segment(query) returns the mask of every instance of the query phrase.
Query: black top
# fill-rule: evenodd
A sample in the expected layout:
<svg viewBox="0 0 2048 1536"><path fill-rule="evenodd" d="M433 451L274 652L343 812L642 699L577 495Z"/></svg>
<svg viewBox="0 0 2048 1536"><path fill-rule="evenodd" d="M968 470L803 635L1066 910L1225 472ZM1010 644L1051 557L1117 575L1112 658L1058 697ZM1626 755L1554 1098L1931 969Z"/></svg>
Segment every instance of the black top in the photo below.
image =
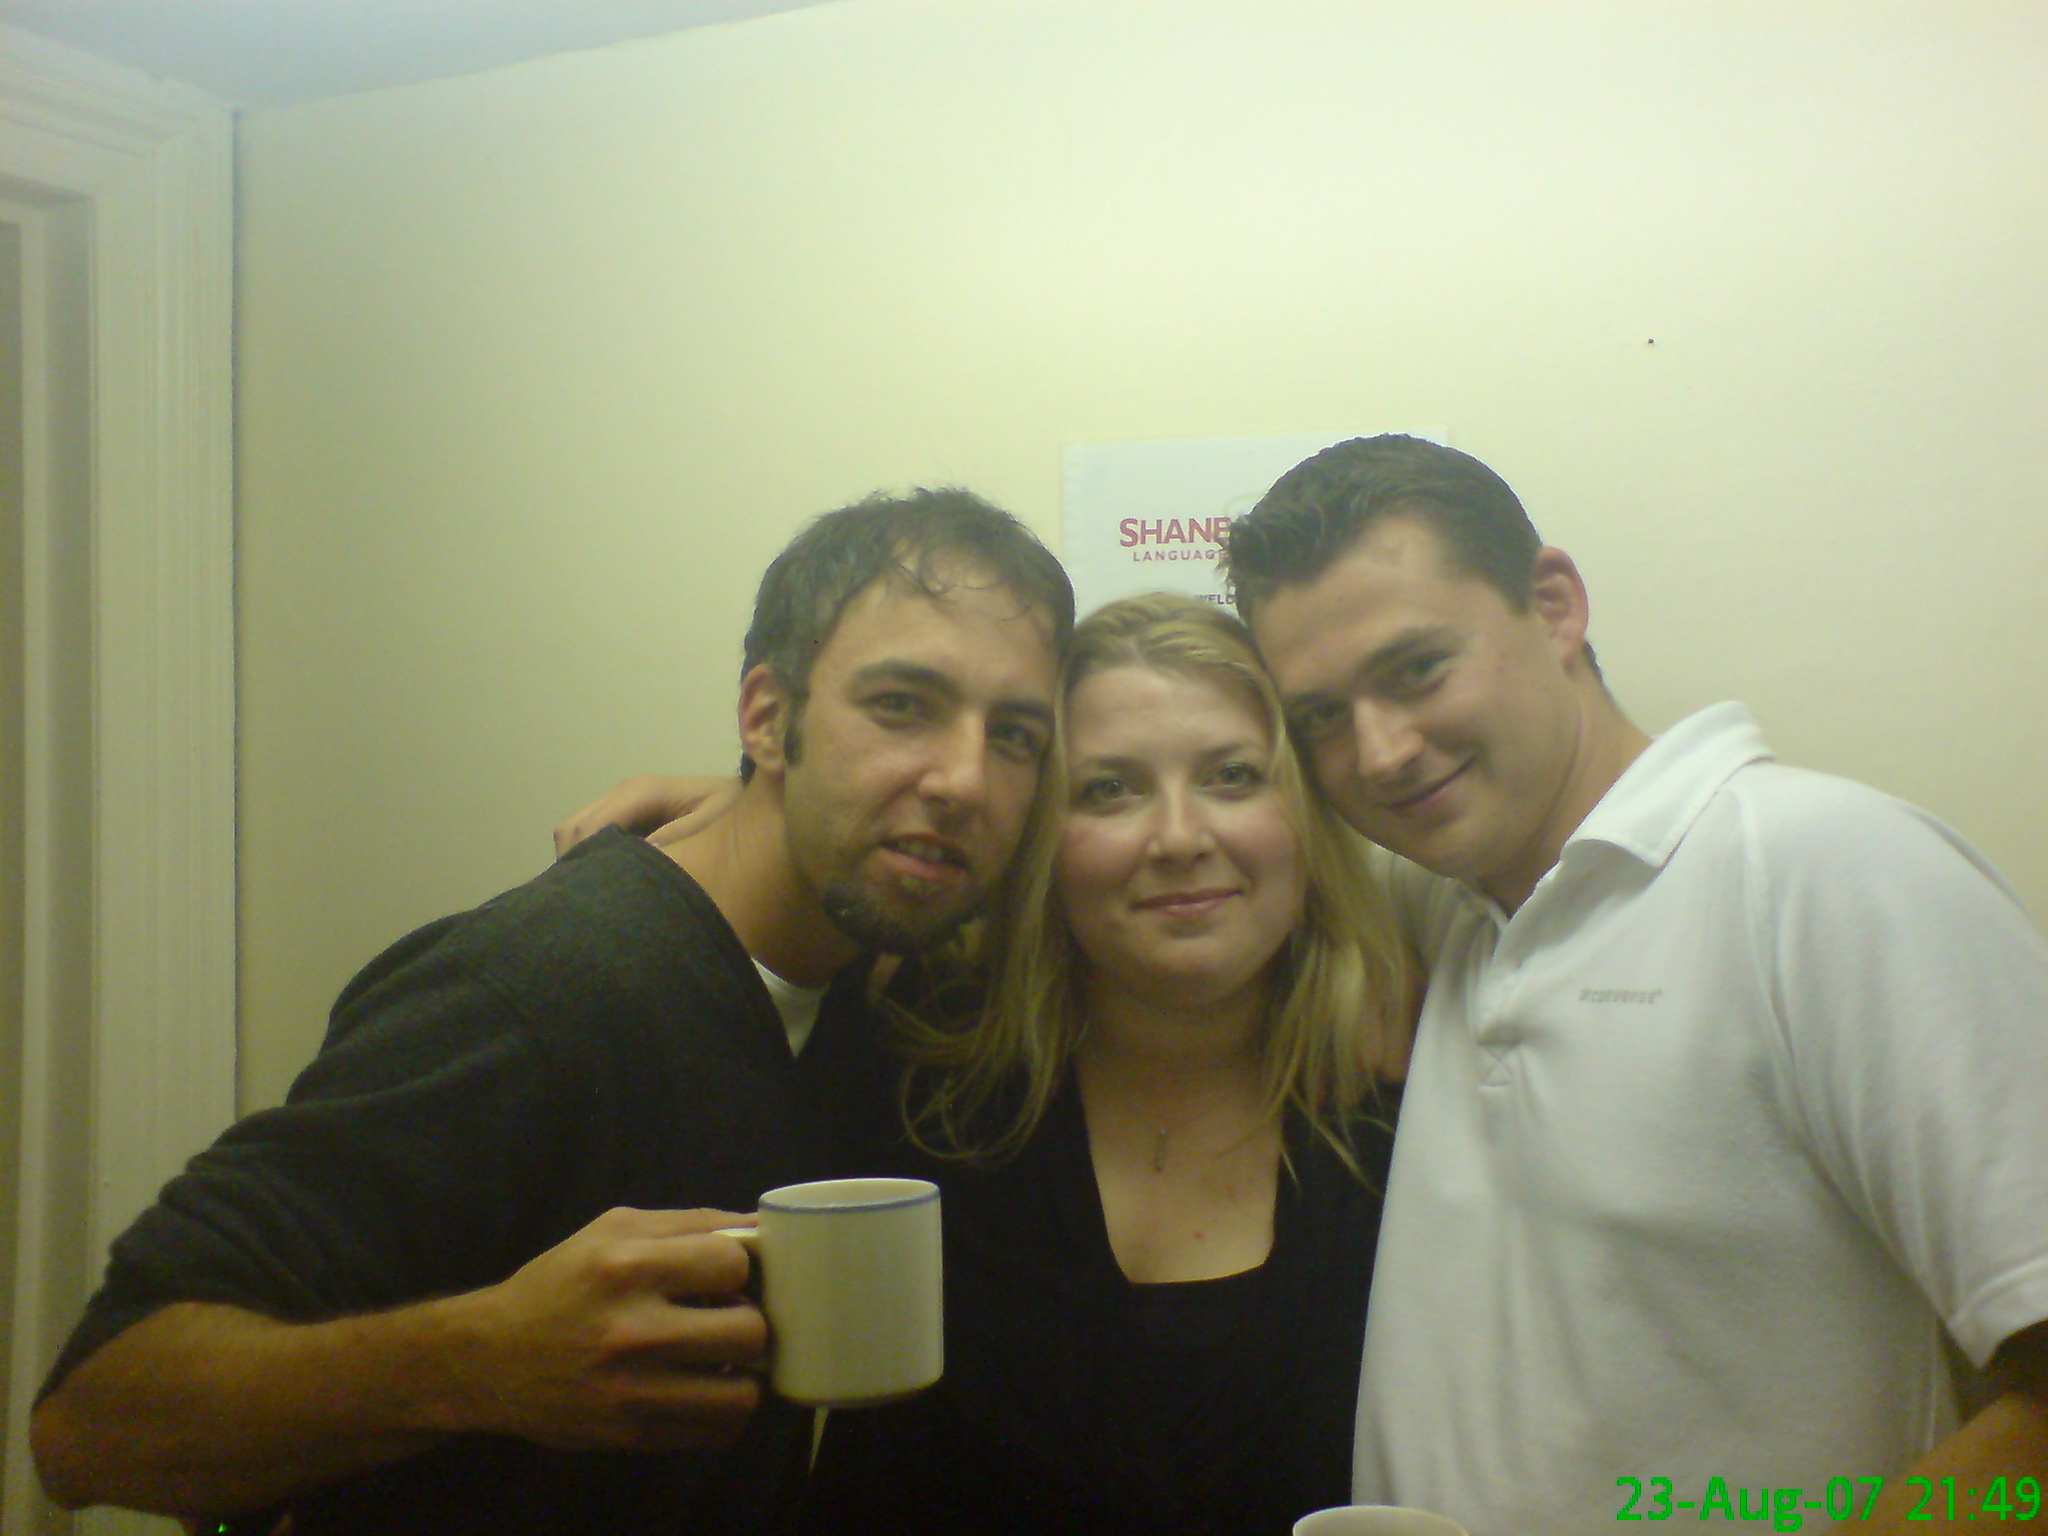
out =
<svg viewBox="0 0 2048 1536"><path fill-rule="evenodd" d="M1161 1451L1166 1462L1161 1475L1178 1486L1196 1486L1206 1477L1204 1421L1212 1409L1210 1387L1217 1361L1228 1358L1240 1330L1257 1326L1259 1311L1269 1304L1270 1276L1264 1263L1252 1270L1211 1279L1133 1285L1129 1293L1131 1312L1131 1402L1134 1414L1150 1420L1140 1433Z"/></svg>
<svg viewBox="0 0 2048 1536"><path fill-rule="evenodd" d="M352 981L335 1006L325 1044L281 1107L248 1117L193 1162L114 1245L107 1275L44 1390L118 1331L172 1300L211 1300L301 1321L376 1309L493 1284L611 1207L752 1209L764 1189L805 1179L874 1171L873 1140L894 1131L894 1078L851 975L829 993L800 1063L751 959L709 898L661 851L615 831L595 837L524 887L404 938ZM768 1529L800 1470L807 1417L777 1403L757 1416L738 1448L721 1454L556 1453L515 1439L470 1435L298 1501L295 1532L548 1533Z"/></svg>
<svg viewBox="0 0 2048 1536"><path fill-rule="evenodd" d="M1272 1252L1257 1271L1190 1286L1132 1286L1110 1249L1078 1093L1069 1080L1026 1150L1004 1168L974 1173L949 1164L903 1169L938 1177L945 1190L947 1372L935 1388L901 1405L831 1415L812 1479L806 1514L813 1531L897 1533L1087 1533L1282 1536L1304 1512L1348 1501L1353 1418L1366 1303L1390 1133L1361 1115L1354 1136L1368 1185L1300 1125L1288 1127L1294 1177L1281 1173Z"/></svg>

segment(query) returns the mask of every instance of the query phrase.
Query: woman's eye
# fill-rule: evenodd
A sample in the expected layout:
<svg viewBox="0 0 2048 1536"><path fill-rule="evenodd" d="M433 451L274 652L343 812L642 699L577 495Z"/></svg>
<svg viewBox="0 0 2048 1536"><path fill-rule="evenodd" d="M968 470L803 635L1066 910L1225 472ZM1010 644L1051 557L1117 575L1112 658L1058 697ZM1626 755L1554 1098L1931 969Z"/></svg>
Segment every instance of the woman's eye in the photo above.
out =
<svg viewBox="0 0 2048 1536"><path fill-rule="evenodd" d="M1231 762L1219 766L1212 775L1212 782L1225 789L1236 790L1256 789L1264 783L1264 774L1253 764L1246 762Z"/></svg>
<svg viewBox="0 0 2048 1536"><path fill-rule="evenodd" d="M1125 780L1112 776L1099 776L1085 781L1078 787L1074 797L1075 803L1085 807L1101 807L1111 803L1125 794L1129 788Z"/></svg>

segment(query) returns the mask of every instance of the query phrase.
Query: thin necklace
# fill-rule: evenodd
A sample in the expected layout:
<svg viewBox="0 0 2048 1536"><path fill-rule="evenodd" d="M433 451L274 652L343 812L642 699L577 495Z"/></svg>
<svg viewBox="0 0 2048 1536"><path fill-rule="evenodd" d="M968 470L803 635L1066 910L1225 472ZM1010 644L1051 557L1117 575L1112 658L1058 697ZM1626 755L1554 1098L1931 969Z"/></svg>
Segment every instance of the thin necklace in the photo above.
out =
<svg viewBox="0 0 2048 1536"><path fill-rule="evenodd" d="M1155 1125L1150 1162L1151 1172L1162 1175L1166 1170L1171 1150L1171 1142L1176 1130L1189 1128L1231 1095L1234 1086L1226 1083L1220 1087L1213 1087L1199 1098L1191 1111L1184 1112L1178 1125L1172 1126L1161 1124Z"/></svg>
<svg viewBox="0 0 2048 1536"><path fill-rule="evenodd" d="M1210 1097L1197 1107L1195 1113L1184 1119L1179 1126L1171 1127L1162 1124L1155 1129L1150 1169L1157 1175L1165 1172L1169 1156L1171 1139L1176 1129L1187 1129L1196 1123L1204 1110L1212 1109L1227 1097L1230 1090L1226 1089Z"/></svg>

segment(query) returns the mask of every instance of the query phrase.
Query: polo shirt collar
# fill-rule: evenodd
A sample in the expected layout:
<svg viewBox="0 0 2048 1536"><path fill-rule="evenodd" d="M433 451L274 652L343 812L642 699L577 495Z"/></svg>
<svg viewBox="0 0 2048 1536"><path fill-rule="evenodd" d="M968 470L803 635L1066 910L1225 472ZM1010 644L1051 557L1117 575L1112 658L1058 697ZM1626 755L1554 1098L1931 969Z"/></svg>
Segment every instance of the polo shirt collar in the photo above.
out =
<svg viewBox="0 0 2048 1536"><path fill-rule="evenodd" d="M1732 775L1749 764L1774 758L1752 713L1741 703L1723 702L1694 713L1652 741L1642 754L1628 767L1566 843L1598 842L1620 849L1654 868L1662 868L1713 796Z"/></svg>

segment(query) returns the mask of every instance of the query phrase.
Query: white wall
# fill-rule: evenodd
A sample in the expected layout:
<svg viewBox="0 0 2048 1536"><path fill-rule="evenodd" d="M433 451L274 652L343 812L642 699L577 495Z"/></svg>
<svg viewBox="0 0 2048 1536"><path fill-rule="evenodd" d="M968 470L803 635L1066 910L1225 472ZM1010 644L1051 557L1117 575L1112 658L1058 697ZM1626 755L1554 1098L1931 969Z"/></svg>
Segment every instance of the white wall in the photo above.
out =
<svg viewBox="0 0 2048 1536"><path fill-rule="evenodd" d="M2048 11L2033 0L1474 0L846 0L840 4L432 84L253 115L243 122L240 438L244 1104L272 1103L316 1044L328 1001L356 966L404 929L536 872L552 821L632 769L725 769L739 640L758 571L801 518L887 484L966 482L1055 535L1063 442L1441 424L1517 486L1545 534L1581 557L1611 684L1648 729L1726 695L1750 700L1785 758L1854 774L1930 806L1977 840L2048 913L2048 822L2036 805L2048 737Z"/></svg>

